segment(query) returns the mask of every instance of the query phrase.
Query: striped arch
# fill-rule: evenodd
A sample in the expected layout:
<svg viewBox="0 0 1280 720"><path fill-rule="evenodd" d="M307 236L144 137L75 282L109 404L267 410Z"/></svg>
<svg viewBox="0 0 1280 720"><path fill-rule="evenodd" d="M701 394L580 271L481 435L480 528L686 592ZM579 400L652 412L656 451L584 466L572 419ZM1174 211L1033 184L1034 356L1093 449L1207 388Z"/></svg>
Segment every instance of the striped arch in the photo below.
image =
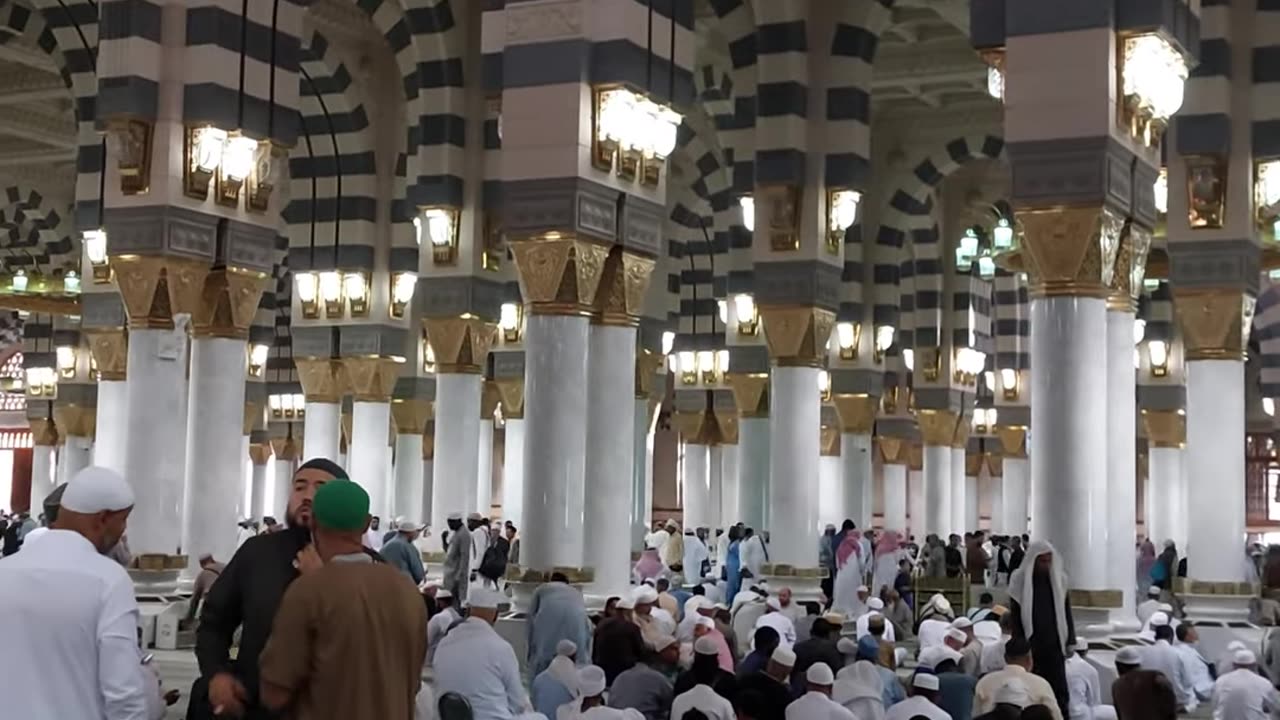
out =
<svg viewBox="0 0 1280 720"><path fill-rule="evenodd" d="M682 184L680 188L668 191L672 196L668 226L670 266L675 279L675 291L678 296L678 320L674 350L692 350L718 348L724 344L723 326L718 324L718 305L711 251L713 242L712 220L709 203L690 186Z"/></svg>
<svg viewBox="0 0 1280 720"><path fill-rule="evenodd" d="M695 108L687 114L678 134L679 161L683 161L689 171L687 181L698 199L706 204L710 219L706 226L710 241L700 240L705 246L706 261L714 266L713 286L719 297L726 297L732 271L730 254L732 225L738 219L732 186L732 178L708 118L701 108Z"/></svg>
<svg viewBox="0 0 1280 720"><path fill-rule="evenodd" d="M40 193L32 188L16 185L4 188L0 198L0 262L10 268L35 268L44 273L51 273L56 270L76 269L78 259L73 253L75 246L71 236L68 214L48 206Z"/></svg>

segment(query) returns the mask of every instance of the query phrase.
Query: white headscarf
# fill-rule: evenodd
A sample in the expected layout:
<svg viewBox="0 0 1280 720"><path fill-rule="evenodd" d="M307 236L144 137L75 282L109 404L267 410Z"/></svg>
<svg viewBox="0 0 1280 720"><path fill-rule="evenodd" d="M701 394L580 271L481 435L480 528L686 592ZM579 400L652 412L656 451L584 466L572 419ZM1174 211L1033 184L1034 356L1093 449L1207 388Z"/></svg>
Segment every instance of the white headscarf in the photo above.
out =
<svg viewBox="0 0 1280 720"><path fill-rule="evenodd" d="M558 643L555 656L548 665L547 671L551 677L563 685L573 697L578 697L578 671L571 656L577 651L576 644L566 640Z"/></svg>
<svg viewBox="0 0 1280 720"><path fill-rule="evenodd" d="M839 671L836 676L836 681L832 691L832 700L841 705L856 699L867 698L882 700L883 681L875 665L868 661L862 660L846 666Z"/></svg>
<svg viewBox="0 0 1280 720"><path fill-rule="evenodd" d="M1031 580L1037 558L1045 554L1054 554L1051 566L1050 578L1053 595L1052 599L1060 644L1065 654L1067 639L1067 628L1064 609L1064 603L1067 586L1066 576L1062 569L1062 558L1047 540L1035 540L1030 543L1020 566L1011 575L1009 586L1009 596L1017 600L1020 606L1021 620L1026 637L1030 640L1034 632L1033 619L1033 604L1034 584Z"/></svg>

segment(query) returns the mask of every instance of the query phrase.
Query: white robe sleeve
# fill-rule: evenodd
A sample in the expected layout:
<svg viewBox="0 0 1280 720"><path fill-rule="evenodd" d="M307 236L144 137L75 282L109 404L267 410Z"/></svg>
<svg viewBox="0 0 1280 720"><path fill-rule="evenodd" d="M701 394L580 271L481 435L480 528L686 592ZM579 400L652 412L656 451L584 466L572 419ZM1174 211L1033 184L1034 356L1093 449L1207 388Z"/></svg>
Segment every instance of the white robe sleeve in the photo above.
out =
<svg viewBox="0 0 1280 720"><path fill-rule="evenodd" d="M132 585L122 571L118 579L106 589L97 627L99 680L106 720L151 720L147 693L156 691L154 680L148 682L137 645L138 611Z"/></svg>

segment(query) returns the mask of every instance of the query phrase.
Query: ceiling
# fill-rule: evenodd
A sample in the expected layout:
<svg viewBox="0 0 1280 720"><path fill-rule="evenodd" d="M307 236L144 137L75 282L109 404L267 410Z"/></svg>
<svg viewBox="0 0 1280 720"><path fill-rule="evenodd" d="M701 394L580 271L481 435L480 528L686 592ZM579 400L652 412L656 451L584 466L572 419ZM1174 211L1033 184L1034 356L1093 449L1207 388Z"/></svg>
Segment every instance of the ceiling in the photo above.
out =
<svg viewBox="0 0 1280 720"><path fill-rule="evenodd" d="M14 34L8 28L0 28L0 189L19 182L25 185L38 187L47 195L61 191L65 192L58 204L69 204L75 181L76 128L72 96L59 73L53 58L36 45L29 37Z"/></svg>

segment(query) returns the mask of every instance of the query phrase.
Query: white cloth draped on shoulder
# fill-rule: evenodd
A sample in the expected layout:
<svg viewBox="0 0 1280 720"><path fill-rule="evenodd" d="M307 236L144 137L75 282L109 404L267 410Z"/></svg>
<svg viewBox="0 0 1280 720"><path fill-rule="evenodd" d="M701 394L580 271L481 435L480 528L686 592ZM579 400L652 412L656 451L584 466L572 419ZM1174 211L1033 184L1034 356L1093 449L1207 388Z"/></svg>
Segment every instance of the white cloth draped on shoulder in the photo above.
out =
<svg viewBox="0 0 1280 720"><path fill-rule="evenodd" d="M1020 566L1011 575L1009 586L1009 596L1019 604L1022 623L1027 639L1031 638L1034 632L1033 612L1034 586L1032 579L1037 559L1046 554L1053 555L1050 576L1057 629L1060 643L1065 653L1067 642L1067 629L1064 604L1067 588L1067 580L1062 568L1062 559L1052 545L1046 540L1037 539L1030 543Z"/></svg>

